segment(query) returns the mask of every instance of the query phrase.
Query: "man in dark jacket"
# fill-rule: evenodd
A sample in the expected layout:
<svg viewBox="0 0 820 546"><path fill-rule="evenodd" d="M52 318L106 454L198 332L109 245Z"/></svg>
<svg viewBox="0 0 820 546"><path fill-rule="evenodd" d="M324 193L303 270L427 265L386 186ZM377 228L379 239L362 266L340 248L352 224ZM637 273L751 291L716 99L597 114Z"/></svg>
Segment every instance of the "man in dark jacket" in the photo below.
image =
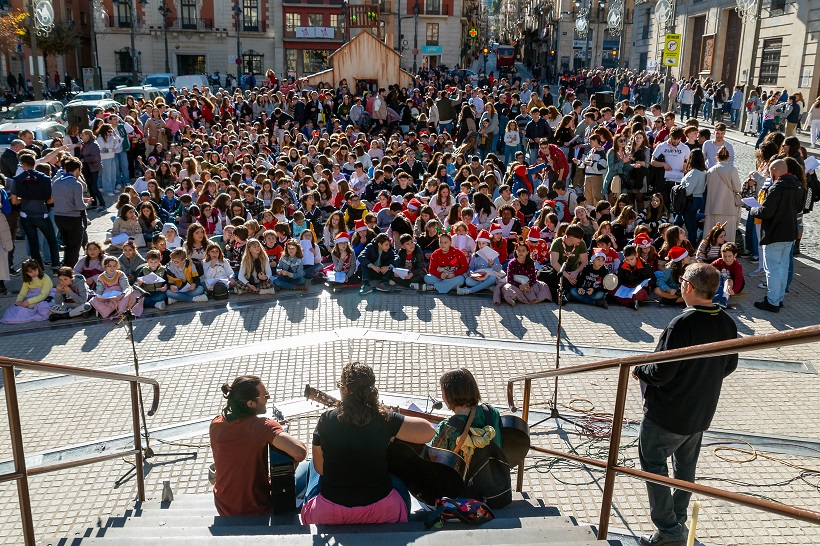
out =
<svg viewBox="0 0 820 546"><path fill-rule="evenodd" d="M668 477L668 458L673 457L674 478L693 482L703 434L710 425L718 404L723 380L736 369L739 357L735 354L640 366L634 370L633 377L640 379L644 398L644 414L639 433L639 456L642 470ZM655 351L665 351L737 338L737 328L733 318L711 301L720 281L720 273L710 264L698 263L687 267L681 280L681 294L688 307L670 322L661 335ZM668 486L647 482L647 487L652 521L657 530L654 534L641 536L641 546L685 546L688 532L685 525L691 493L678 489L673 494Z"/></svg>
<svg viewBox="0 0 820 546"><path fill-rule="evenodd" d="M390 236L384 233L380 233L367 245L357 259L362 276L363 282L359 293L364 295L373 291L373 284L378 291L391 292L388 282L393 275L391 269L395 257Z"/></svg>
<svg viewBox="0 0 820 546"><path fill-rule="evenodd" d="M405 161L404 161L398 165L397 170L406 172L411 175L414 183L421 182L425 173L425 169L423 163L416 160L415 155L412 150L408 150L405 157Z"/></svg>
<svg viewBox="0 0 820 546"><path fill-rule="evenodd" d="M38 231L43 234L48 244L55 273L59 266L59 249L54 226L49 217L49 211L53 206L51 178L35 170L35 160L34 155L27 152L20 155L20 163L23 169L22 173L12 179L12 184L9 193L12 204L20 206L20 223L23 229L30 248L30 255L45 270L44 262L40 251Z"/></svg>
<svg viewBox="0 0 820 546"><path fill-rule="evenodd" d="M0 172L7 178L12 178L17 174L18 160L17 154L21 150L25 148L25 143L19 139L14 139L6 150L0 156Z"/></svg>
<svg viewBox="0 0 820 546"><path fill-rule="evenodd" d="M765 191L763 206L750 209L751 216L762 220L760 245L762 245L767 283L767 296L763 301L754 303L755 308L777 313L782 306L787 283L791 252L798 235L797 215L802 211L805 195L802 183L793 175L788 172L788 163L784 160L780 159L772 162L769 168L773 182Z"/></svg>
<svg viewBox="0 0 820 546"><path fill-rule="evenodd" d="M539 149L538 142L543 138L551 139L552 132L546 121L541 116L541 111L537 108L533 107L530 112L531 120L525 127L525 135L529 148L529 163L532 164L536 162Z"/></svg>

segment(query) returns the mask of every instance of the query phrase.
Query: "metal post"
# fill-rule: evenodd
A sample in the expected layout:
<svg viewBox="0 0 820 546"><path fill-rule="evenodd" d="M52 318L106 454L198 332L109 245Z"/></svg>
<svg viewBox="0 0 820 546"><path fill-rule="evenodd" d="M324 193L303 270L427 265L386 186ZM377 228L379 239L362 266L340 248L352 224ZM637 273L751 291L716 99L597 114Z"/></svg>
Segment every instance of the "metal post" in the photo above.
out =
<svg viewBox="0 0 820 546"><path fill-rule="evenodd" d="M138 70L138 63L137 52L135 43L135 39L137 19L136 0L119 0L122 2L129 2L129 11L131 15L130 36L131 45L132 75L132 85L138 85L139 81Z"/></svg>
<svg viewBox="0 0 820 546"><path fill-rule="evenodd" d="M593 1L595 0L590 0L589 3L587 18L587 36L586 57L587 69L592 70L592 15ZM589 93L589 90L586 91Z"/></svg>
<svg viewBox="0 0 820 546"><path fill-rule="evenodd" d="M22 436L14 370L12 366L4 366L2 369L11 439L15 472L22 474L17 480L18 497L20 508L24 542L26 546L35 546L35 537L28 481Z"/></svg>
<svg viewBox="0 0 820 546"><path fill-rule="evenodd" d="M242 14L242 10L239 5L239 0L235 0L234 5L232 10L235 16L236 22L236 35L237 57L237 81L236 86L240 86L242 66L241 40L240 39L240 19Z"/></svg>
<svg viewBox="0 0 820 546"><path fill-rule="evenodd" d="M414 76L417 72L417 65L418 43L418 21L420 10L419 0L416 0L413 7L414 21L414 39L413 62L413 69L412 69Z"/></svg>
<svg viewBox="0 0 820 546"><path fill-rule="evenodd" d="M166 73L170 73L169 48L168 42L167 21L168 14L170 13L170 9L166 5L165 0L162 1L159 7L159 10L161 14L163 23L164 44L165 64L165 69Z"/></svg>
<svg viewBox="0 0 820 546"><path fill-rule="evenodd" d="M31 42L32 72L32 81L35 100L42 100L43 97L40 82L39 59L37 41L36 23L35 22L33 2L29 4L29 12L31 25L29 34ZM25 72L25 66L23 71Z"/></svg>
<svg viewBox="0 0 820 546"><path fill-rule="evenodd" d="M97 56L97 34L95 28L96 23L95 0L89 0L89 6L91 21L91 36L90 41L93 73L92 84L92 89L98 89L102 88L101 77L98 84L99 63Z"/></svg>
<svg viewBox="0 0 820 546"><path fill-rule="evenodd" d="M522 418L526 423L528 419L532 381L529 379L525 379L524 393L522 405ZM523 488L524 465L523 460L518 466L518 470L516 482L516 491L521 492Z"/></svg>
<svg viewBox="0 0 820 546"><path fill-rule="evenodd" d="M762 1L758 1L756 11L754 22L755 25L751 58L749 69L747 76L746 90L746 98L748 95L748 91L754 88L753 81L753 77L756 67L756 60L759 43L759 39L761 23L760 19L762 7ZM738 130L744 132L745 125L747 118L746 108L741 108L741 115ZM745 34L746 24L744 24L744 32L743 37L745 42ZM762 129L760 126L758 130Z"/></svg>
<svg viewBox="0 0 820 546"><path fill-rule="evenodd" d="M131 390L132 412L132 417L134 437L134 447L136 451L135 456L135 467L138 491L138 501L145 501L144 465L140 434L140 414L138 397L139 397L138 385L136 381L130 381Z"/></svg>
<svg viewBox="0 0 820 546"><path fill-rule="evenodd" d="M626 398L631 367L622 365L619 370L619 377L610 438L610 442L604 486L598 533L598 540L605 540L607 535L614 490L614 485L616 473L614 469L618 463L619 452L623 420L625 410Z"/></svg>

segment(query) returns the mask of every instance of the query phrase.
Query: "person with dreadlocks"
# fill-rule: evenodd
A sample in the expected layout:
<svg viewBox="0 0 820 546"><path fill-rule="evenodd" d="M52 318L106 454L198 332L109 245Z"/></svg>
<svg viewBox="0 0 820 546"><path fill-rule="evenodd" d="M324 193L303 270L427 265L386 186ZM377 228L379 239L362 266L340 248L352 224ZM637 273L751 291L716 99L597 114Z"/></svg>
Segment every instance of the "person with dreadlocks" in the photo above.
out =
<svg viewBox="0 0 820 546"><path fill-rule="evenodd" d="M433 438L436 429L426 420L394 413L381 404L372 367L354 361L343 368L340 383L341 405L322 414L313 433L312 461L300 464L296 474L297 496L303 491L305 500L301 513L303 524L360 524L408 522L410 497L406 487L400 480L388 472L387 449L393 438L417 444L426 443Z"/></svg>
<svg viewBox="0 0 820 546"><path fill-rule="evenodd" d="M209 434L216 472L216 481L213 489L215 505L220 516L253 516L269 514L272 506L271 490L268 472L268 450L264 447L271 445L291 456L295 462L303 461L308 453L305 444L286 433L278 422L269 418L259 417L266 413L266 404L271 396L258 376L245 375L237 377L231 385L224 383L221 388L226 404L221 414L211 421Z"/></svg>

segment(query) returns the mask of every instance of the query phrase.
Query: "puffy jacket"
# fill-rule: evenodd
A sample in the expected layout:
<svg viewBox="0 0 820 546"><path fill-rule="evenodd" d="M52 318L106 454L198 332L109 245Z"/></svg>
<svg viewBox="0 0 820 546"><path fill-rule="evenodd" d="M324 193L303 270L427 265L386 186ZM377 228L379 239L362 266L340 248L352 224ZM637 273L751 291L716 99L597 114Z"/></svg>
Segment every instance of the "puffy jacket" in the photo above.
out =
<svg viewBox="0 0 820 546"><path fill-rule="evenodd" d="M805 199L805 191L800 181L794 175L786 174L774 181L765 191L765 196L762 206L751 209L750 214L754 217L762 220L762 231L760 244L765 245L778 242L791 242L797 240L798 234L798 225L797 216L802 212Z"/></svg>

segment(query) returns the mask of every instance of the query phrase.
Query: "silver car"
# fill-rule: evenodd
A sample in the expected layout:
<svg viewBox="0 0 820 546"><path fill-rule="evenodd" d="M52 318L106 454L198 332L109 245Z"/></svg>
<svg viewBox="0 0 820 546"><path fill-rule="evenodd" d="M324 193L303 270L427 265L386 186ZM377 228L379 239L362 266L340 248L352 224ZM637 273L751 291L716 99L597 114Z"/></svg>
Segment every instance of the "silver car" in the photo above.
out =
<svg viewBox="0 0 820 546"><path fill-rule="evenodd" d="M41 101L31 101L18 104L0 113L0 120L10 122L29 122L55 120L59 122L64 107L61 101L43 100Z"/></svg>
<svg viewBox="0 0 820 546"><path fill-rule="evenodd" d="M14 139L18 138L18 133L23 129L31 130L34 134L34 138L47 144L58 134L62 136L66 135L66 128L56 121L50 120L32 122L28 121L10 122L0 124L0 153L6 150Z"/></svg>

